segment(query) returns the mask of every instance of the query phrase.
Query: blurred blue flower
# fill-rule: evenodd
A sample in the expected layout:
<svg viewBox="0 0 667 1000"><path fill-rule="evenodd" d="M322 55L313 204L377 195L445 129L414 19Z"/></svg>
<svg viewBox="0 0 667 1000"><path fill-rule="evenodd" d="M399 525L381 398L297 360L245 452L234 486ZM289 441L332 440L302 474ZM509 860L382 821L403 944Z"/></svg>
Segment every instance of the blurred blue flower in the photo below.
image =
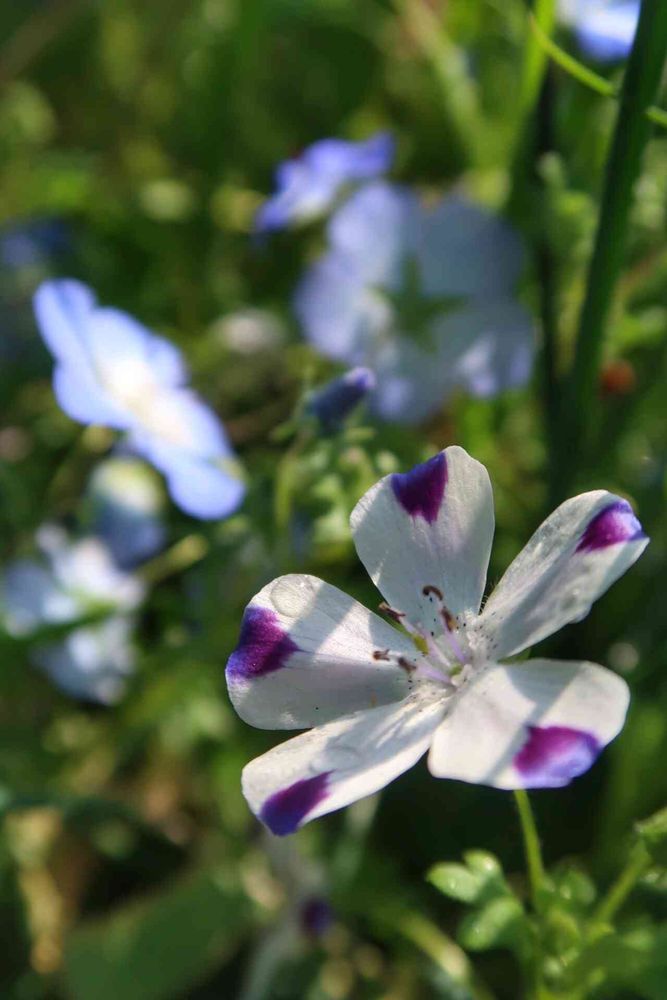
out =
<svg viewBox="0 0 667 1000"><path fill-rule="evenodd" d="M534 352L532 319L513 295L524 262L520 238L505 222L458 196L450 196L427 208L410 189L375 181L358 190L335 214L328 225L329 249L307 272L296 292L295 310L308 340L324 354L343 363L369 366L376 374L377 386L370 403L382 418L414 423L433 413L458 386L481 398L524 383L530 374Z"/></svg>
<svg viewBox="0 0 667 1000"><path fill-rule="evenodd" d="M41 264L51 256L66 249L69 241L69 234L66 226L61 220L44 218L9 224L0 229L0 262L9 269L16 270Z"/></svg>
<svg viewBox="0 0 667 1000"><path fill-rule="evenodd" d="M560 0L559 11L562 21L572 28L582 49L592 58L601 62L611 62L624 59L631 49L638 21L640 5L639 0Z"/></svg>
<svg viewBox="0 0 667 1000"><path fill-rule="evenodd" d="M34 304L41 335L56 360L54 389L59 405L72 418L86 424L102 424L128 433L129 446L165 475L172 500L186 512L202 519L229 516L239 505L245 492L226 433L213 411L186 386L187 371L180 352L172 344L152 333L128 314L112 308L99 307L92 291L80 282L68 279L44 282L36 292Z"/></svg>
<svg viewBox="0 0 667 1000"><path fill-rule="evenodd" d="M255 220L255 229L259 234L275 231L294 223L307 221L323 214L332 206L342 187L347 183L378 177L390 168L396 150L393 138L389 133L379 133L362 142L353 142L335 139L321 140L308 147L297 159L288 160L279 166L276 172L276 193L260 208Z"/></svg>
<svg viewBox="0 0 667 1000"><path fill-rule="evenodd" d="M334 432L371 391L375 389L375 376L369 368L357 367L334 379L312 394L307 405L308 412L317 418L325 432Z"/></svg>
<svg viewBox="0 0 667 1000"><path fill-rule="evenodd" d="M119 456L108 459L97 466L91 478L88 489L92 510L91 530L105 542L118 566L129 569L154 555L165 544L167 533L163 519L164 509L164 494L154 472L144 463L132 457Z"/></svg>
<svg viewBox="0 0 667 1000"><path fill-rule="evenodd" d="M76 622L89 615L109 613L103 621L73 629L65 638L36 644L32 651L36 663L43 669L69 694L90 700L109 702L118 698L122 692L124 678L133 666L131 645L132 613L143 599L144 587L140 580L118 569L102 540L91 537L72 542L62 530L53 526L44 526L36 537L41 551L39 558L17 560L6 568L2 581L2 617L7 632L17 638L29 636L49 626Z"/></svg>

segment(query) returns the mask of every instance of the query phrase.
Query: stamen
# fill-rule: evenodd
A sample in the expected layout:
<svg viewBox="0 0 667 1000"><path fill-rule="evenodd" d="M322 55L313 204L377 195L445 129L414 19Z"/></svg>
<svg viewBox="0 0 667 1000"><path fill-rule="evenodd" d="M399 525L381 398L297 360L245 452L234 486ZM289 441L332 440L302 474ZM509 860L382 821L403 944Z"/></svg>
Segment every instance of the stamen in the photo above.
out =
<svg viewBox="0 0 667 1000"><path fill-rule="evenodd" d="M437 587L433 585L425 585L422 590L423 595L431 600L435 599L444 628L444 636L455 658L463 665L466 661L466 656L455 634L455 626L456 620L444 603L444 596L441 590Z"/></svg>
<svg viewBox="0 0 667 1000"><path fill-rule="evenodd" d="M405 617L405 613L393 608L385 602L381 602L378 607L379 611L395 621L402 624Z"/></svg>
<svg viewBox="0 0 667 1000"><path fill-rule="evenodd" d="M377 661L388 661L392 658L389 653L389 649L385 649L383 650L375 650L373 653L373 659Z"/></svg>

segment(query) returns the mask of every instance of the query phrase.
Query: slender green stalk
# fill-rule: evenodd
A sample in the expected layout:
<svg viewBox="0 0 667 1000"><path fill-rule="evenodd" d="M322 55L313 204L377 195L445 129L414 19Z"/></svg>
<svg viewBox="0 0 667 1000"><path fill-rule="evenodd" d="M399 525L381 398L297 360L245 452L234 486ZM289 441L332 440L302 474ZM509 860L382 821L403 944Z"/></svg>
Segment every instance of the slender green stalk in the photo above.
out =
<svg viewBox="0 0 667 1000"><path fill-rule="evenodd" d="M642 844L638 844L633 850L625 867L600 903L594 915L594 922L607 923L611 921L639 880L645 873L651 865L651 856Z"/></svg>
<svg viewBox="0 0 667 1000"><path fill-rule="evenodd" d="M538 832L529 798L527 792L523 789L514 791L514 795L521 826L531 892L533 907L536 912L540 910L540 894L544 878L544 869Z"/></svg>
<svg viewBox="0 0 667 1000"><path fill-rule="evenodd" d="M580 317L573 365L561 412L560 459L560 476L555 491L563 496L576 473L584 448L583 435L597 395L597 378L603 351L604 337L616 284L622 267L633 189L640 172L643 153L652 131L652 126L645 113L657 96L667 52L667 4L662 0L642 0L639 22L621 92L617 119L607 164L597 231L588 276L586 293Z"/></svg>
<svg viewBox="0 0 667 1000"><path fill-rule="evenodd" d="M528 34L524 50L520 90L520 109L523 116L534 108L537 96L539 92L545 72L549 53L540 39L549 37L554 27L556 18L556 5L555 0L535 0L532 13L528 15L536 28Z"/></svg>

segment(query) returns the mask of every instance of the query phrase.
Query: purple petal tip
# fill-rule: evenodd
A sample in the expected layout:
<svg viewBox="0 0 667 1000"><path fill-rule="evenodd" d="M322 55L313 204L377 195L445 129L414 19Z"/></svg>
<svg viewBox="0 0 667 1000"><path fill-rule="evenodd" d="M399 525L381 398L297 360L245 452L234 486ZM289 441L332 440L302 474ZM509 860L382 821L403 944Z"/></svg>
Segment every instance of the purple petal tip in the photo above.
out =
<svg viewBox="0 0 667 1000"><path fill-rule="evenodd" d="M272 833L279 836L287 835L295 832L309 813L326 798L328 780L331 772L324 772L313 777L301 780L275 793L264 802L259 817Z"/></svg>
<svg viewBox="0 0 667 1000"><path fill-rule="evenodd" d="M646 537L641 525L628 502L624 500L618 500L611 503L595 515L583 533L576 548L576 552L592 552L619 543L639 540Z"/></svg>
<svg viewBox="0 0 667 1000"><path fill-rule="evenodd" d="M393 491L398 501L408 514L414 517L421 516L429 523L433 523L437 519L443 499L447 480L447 466L445 454L441 453L424 463L403 474L399 473L392 475L391 480Z"/></svg>
<svg viewBox="0 0 667 1000"><path fill-rule="evenodd" d="M228 679L236 679L251 680L284 667L292 654L299 651L298 647L280 625L278 617L274 612L268 609L250 605L244 613L238 646L229 659L226 670Z"/></svg>
<svg viewBox="0 0 667 1000"><path fill-rule="evenodd" d="M524 780L524 787L529 788L561 787L589 769L599 754L601 747L599 742L590 732L562 726L549 726L545 727L529 726L527 740L515 756L513 763L515 768Z"/></svg>

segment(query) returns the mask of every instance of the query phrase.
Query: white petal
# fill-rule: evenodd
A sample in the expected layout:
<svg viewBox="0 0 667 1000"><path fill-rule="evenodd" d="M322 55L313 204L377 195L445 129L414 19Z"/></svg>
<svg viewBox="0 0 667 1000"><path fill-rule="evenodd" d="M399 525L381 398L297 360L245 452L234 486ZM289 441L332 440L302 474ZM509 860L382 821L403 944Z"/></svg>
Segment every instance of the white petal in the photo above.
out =
<svg viewBox="0 0 667 1000"><path fill-rule="evenodd" d="M238 647L229 659L226 674L230 697L241 719L257 727L275 729L306 728L361 710L401 700L409 691L411 682L406 672L395 663L374 659L373 652L390 649L415 660L418 654L411 640L339 590L311 576L294 574L278 578L253 598L244 615Z"/></svg>
<svg viewBox="0 0 667 1000"><path fill-rule="evenodd" d="M396 474L384 478L365 494L352 512L351 523L356 548L370 575L390 605L407 616L411 624L430 630L434 628L433 603L423 592L424 587L436 587L443 593L444 603L451 614L477 613L483 592L494 526L492 489L486 469L459 447L453 446L404 475ZM436 621L437 631L442 631L442 622Z"/></svg>
<svg viewBox="0 0 667 1000"><path fill-rule="evenodd" d="M508 569L487 602L478 623L482 646L488 658L496 660L517 653L553 633L567 623L581 620L587 615L593 602L635 562L649 542L627 501L605 491L592 491L566 501L541 525Z"/></svg>
<svg viewBox="0 0 667 1000"><path fill-rule="evenodd" d="M602 748L612 740L622 728L629 700L628 687L622 679L602 667L586 662L569 663L545 660L530 660L513 666L492 665L470 680L449 703L450 712L434 736L428 763L431 774L503 788L560 787L589 768Z"/></svg>
<svg viewBox="0 0 667 1000"><path fill-rule="evenodd" d="M401 703L361 712L334 721L291 739L251 762L244 770L242 778L243 792L253 812L277 835L292 833L305 822L328 813L379 790L414 764L426 750L444 712L442 689L431 685L423 685Z"/></svg>

